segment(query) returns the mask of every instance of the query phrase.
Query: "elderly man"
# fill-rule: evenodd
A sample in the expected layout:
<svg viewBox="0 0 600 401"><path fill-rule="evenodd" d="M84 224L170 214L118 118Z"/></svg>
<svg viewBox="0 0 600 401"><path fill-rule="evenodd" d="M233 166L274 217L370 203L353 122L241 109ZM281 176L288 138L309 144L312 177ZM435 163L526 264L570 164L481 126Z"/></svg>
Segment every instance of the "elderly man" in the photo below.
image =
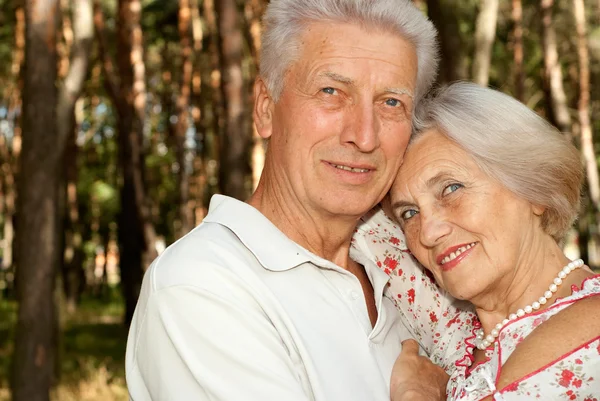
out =
<svg viewBox="0 0 600 401"><path fill-rule="evenodd" d="M349 257L353 233L360 217L380 202L389 189L398 170L411 133L412 109L433 81L437 67L435 29L408 0L272 0L266 11L261 72L254 89L254 121L261 136L270 141L265 166L258 188L247 203L217 195L211 200L209 212L202 224L163 253L147 271L128 340L126 369L129 390L133 401L184 400L362 401L389 400L390 373L403 341L411 336L390 300L382 296L389 278L371 260Z"/></svg>

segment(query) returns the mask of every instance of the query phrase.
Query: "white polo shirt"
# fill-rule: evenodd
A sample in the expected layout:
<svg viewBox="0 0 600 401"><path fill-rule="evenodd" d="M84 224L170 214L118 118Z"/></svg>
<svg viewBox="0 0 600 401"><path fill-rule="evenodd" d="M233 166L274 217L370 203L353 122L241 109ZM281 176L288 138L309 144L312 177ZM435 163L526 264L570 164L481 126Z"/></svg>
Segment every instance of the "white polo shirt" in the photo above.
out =
<svg viewBox="0 0 600 401"><path fill-rule="evenodd" d="M128 339L126 359L126 376L131 399L135 401L191 400L234 401L250 400L263 401L388 401L392 366L400 351L401 341L411 337L391 301L382 295L389 277L370 261L361 260L374 288L378 317L375 327L371 326L361 286L356 277L338 266L311 253L289 239L251 205L217 194L211 200L209 212L202 224L166 250L146 272Z"/></svg>

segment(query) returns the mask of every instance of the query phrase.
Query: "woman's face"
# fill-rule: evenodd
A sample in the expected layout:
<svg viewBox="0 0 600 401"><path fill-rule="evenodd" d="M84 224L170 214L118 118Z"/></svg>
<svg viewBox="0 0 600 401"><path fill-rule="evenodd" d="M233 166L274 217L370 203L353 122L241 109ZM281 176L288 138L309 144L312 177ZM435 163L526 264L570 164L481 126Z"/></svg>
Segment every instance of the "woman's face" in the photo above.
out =
<svg viewBox="0 0 600 401"><path fill-rule="evenodd" d="M454 297L472 301L477 298L501 290L503 282L509 283L514 279L515 267L528 258L528 254L543 234L539 216L543 210L518 197L483 172L468 153L436 130L431 130L421 135L409 148L390 194L393 212L405 233L408 247L419 262L432 272L438 284L450 292Z"/></svg>

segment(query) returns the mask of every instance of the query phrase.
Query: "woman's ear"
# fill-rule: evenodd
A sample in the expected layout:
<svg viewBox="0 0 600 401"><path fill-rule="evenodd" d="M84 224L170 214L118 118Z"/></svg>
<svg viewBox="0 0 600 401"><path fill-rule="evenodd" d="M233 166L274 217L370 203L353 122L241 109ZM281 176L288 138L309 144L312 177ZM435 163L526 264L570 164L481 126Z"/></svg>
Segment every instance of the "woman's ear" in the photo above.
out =
<svg viewBox="0 0 600 401"><path fill-rule="evenodd" d="M265 83L262 78L258 77L255 82L253 90L254 100L253 118L257 129L257 131L261 138L268 139L272 133L272 127L274 103L270 95Z"/></svg>
<svg viewBox="0 0 600 401"><path fill-rule="evenodd" d="M540 216L545 212L546 208L546 207L539 205L535 205L535 203L532 207L533 212L536 216Z"/></svg>

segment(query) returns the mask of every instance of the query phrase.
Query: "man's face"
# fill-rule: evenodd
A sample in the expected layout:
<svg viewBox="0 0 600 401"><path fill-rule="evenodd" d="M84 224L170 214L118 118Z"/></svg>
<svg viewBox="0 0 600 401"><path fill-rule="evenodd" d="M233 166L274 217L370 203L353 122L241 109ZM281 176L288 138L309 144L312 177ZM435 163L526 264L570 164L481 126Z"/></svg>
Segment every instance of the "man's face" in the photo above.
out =
<svg viewBox="0 0 600 401"><path fill-rule="evenodd" d="M284 89L278 103L269 105L270 117L267 124L257 124L262 137L270 137L269 152L273 168L270 172L286 201L296 202L300 206L321 213L339 216L360 216L380 201L388 190L399 168L411 131L412 96L416 84L417 58L413 45L396 35L351 24L331 23L315 23L310 25L301 42L298 60L292 64L286 75Z"/></svg>

